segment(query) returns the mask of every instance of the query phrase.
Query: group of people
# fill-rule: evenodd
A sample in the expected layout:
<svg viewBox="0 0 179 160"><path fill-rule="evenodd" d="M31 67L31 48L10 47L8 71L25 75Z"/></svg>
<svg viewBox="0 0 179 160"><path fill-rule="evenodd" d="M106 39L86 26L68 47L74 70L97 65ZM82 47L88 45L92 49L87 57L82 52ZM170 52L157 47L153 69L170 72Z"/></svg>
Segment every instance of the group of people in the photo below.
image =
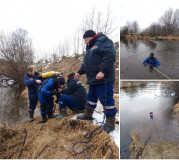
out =
<svg viewBox="0 0 179 160"><path fill-rule="evenodd" d="M97 105L97 101L99 100L103 106L105 117L106 115L106 121L103 127L104 130L109 133L115 129L115 116L117 111L113 97L113 92L115 77L115 69L114 65L116 56L116 51L113 42L106 36L102 32L96 33L92 30L87 30L83 36L86 46L86 53L83 60L83 63L77 73L70 73L67 78L68 78L66 87L62 86L66 83L64 77L53 77L45 80L39 79L39 73L34 71L32 67L28 67L27 74L24 79L25 83L28 87L29 103L29 120L30 122L34 120L34 112L36 105L39 99L40 105L40 110L42 117L41 123L47 122L47 114L49 119L50 118L62 119L63 117L68 116L66 111L66 107L77 113L83 113L83 115L77 117L77 119L86 120L91 120L94 118L92 116ZM56 95L57 99L56 102L59 104L60 114L56 116L53 113L54 108L53 105L53 95ZM87 83L89 86L89 90L87 95L85 88L80 80L80 76L85 73L87 77Z"/></svg>

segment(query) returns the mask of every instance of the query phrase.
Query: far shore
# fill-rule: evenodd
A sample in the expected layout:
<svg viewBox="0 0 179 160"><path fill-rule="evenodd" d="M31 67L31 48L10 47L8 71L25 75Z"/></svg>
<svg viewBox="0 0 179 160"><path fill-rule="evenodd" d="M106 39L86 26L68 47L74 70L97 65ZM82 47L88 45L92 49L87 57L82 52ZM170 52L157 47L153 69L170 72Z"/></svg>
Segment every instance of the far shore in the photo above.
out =
<svg viewBox="0 0 179 160"><path fill-rule="evenodd" d="M135 35L130 36L132 35L127 35L126 34L125 39L129 40L132 39L141 40L139 39L144 40L164 40L175 41L179 41L179 36L175 36L171 35L167 36L154 36L156 37L144 36L146 35L143 36L139 34L133 34Z"/></svg>

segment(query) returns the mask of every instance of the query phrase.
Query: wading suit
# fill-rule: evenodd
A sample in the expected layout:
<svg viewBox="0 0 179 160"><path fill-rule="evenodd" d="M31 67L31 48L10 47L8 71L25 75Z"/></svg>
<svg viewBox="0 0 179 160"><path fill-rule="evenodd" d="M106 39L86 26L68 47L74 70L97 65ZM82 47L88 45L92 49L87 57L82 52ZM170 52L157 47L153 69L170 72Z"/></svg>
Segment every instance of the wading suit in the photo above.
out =
<svg viewBox="0 0 179 160"><path fill-rule="evenodd" d="M117 110L114 103L113 95L113 91L115 76L115 69L114 65L115 61L116 53L113 42L106 36L102 33L100 32L94 36L92 40L89 41L89 45L86 46L86 53L83 60L83 63L78 72L80 75L85 74L87 75L87 83L89 86L89 92L88 90L86 109L84 115L85 116L80 116L77 118L81 119L85 119L89 120L92 119L92 115L97 104L97 102L98 98L103 106L104 112L106 116L106 123L104 126L104 130L108 132L108 133L115 129L115 117ZM104 73L104 75L103 79L99 80L96 79L96 75L100 72Z"/></svg>
<svg viewBox="0 0 179 160"><path fill-rule="evenodd" d="M144 65L149 64L150 64L151 67L157 67L161 64L160 63L157 58L153 57L155 58L151 58L149 57L145 59L143 63Z"/></svg>

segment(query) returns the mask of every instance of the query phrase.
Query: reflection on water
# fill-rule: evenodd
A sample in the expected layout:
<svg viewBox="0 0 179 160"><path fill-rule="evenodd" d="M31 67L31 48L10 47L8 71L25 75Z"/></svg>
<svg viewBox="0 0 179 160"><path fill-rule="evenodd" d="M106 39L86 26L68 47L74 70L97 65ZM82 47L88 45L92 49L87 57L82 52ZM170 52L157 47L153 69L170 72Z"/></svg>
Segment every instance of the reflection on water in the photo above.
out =
<svg viewBox="0 0 179 160"><path fill-rule="evenodd" d="M11 126L20 122L23 120L28 118L28 114L27 110L28 106L27 101L20 97L19 95L20 91L19 88L11 87L0 87L0 124L5 124Z"/></svg>
<svg viewBox="0 0 179 160"><path fill-rule="evenodd" d="M156 143L160 142L155 128L153 122L149 117L149 113L153 111L155 118L155 123L158 129L158 131L163 142L179 140L179 129L177 119L171 118L170 108L179 101L177 94L174 94L174 92L166 92L166 85L153 83L148 83L147 86L142 87L138 87L127 89L122 89L120 92L120 103L121 109L120 107L121 123L120 137L121 151L121 158L129 158L130 153L128 148L131 142L130 136L130 132L133 132L139 135L142 143L144 143L150 138L148 144L152 143Z"/></svg>
<svg viewBox="0 0 179 160"><path fill-rule="evenodd" d="M178 60L179 62L179 53L178 55L179 49L179 42L175 41L156 41L136 40L125 40L120 42L120 51L121 65L120 63L121 71L121 79L166 79L166 77L154 70L152 70L148 67L144 67L142 64L144 59L149 56L151 52L154 52L159 60L161 64L158 68L159 70L170 78L175 79L179 78L179 75L178 71L179 67Z"/></svg>

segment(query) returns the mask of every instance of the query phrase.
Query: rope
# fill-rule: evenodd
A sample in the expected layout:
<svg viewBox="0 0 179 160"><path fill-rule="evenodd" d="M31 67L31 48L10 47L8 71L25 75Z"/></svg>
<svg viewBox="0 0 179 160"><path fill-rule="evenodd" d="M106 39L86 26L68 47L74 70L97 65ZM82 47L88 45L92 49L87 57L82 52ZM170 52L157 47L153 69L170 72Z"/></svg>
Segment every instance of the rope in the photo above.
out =
<svg viewBox="0 0 179 160"><path fill-rule="evenodd" d="M161 79L159 75L155 69L155 72L159 79Z"/></svg>
<svg viewBox="0 0 179 160"><path fill-rule="evenodd" d="M156 130L158 135L158 137L161 143L162 143L161 137L160 136L158 130L154 121L154 119L152 119Z"/></svg>
<svg viewBox="0 0 179 160"><path fill-rule="evenodd" d="M163 76L170 80L172 79L170 78L166 75L154 67L153 66L154 70L155 70L162 74Z"/></svg>
<svg viewBox="0 0 179 160"><path fill-rule="evenodd" d="M154 126L156 130L160 143L162 143L162 140L160 136L157 128L153 118L153 112L151 112L150 115L150 117L153 121ZM163 159L162 153L161 150L159 150L161 155L161 159ZM152 114L151 115L151 113L152 113Z"/></svg>
<svg viewBox="0 0 179 160"><path fill-rule="evenodd" d="M98 122L97 124L101 123L102 124L98 127L94 129L96 130L92 131L91 130L91 125L92 121L90 121L89 126L89 132L84 135L84 138L88 140L82 142L82 141L75 142L72 147L73 152L76 153L81 154L82 153L93 145L93 143L89 145L81 151L79 152L75 151L74 147L79 143L83 143L86 144L91 140L94 133L95 132L98 130L100 130L99 134L100 133L101 133L103 129L103 125L105 119L105 115L104 114L103 121L103 122Z"/></svg>
<svg viewBox="0 0 179 160"><path fill-rule="evenodd" d="M103 120L102 122L97 122L97 124L101 123L101 125L95 129L93 130L95 131L91 131L91 125L92 121L90 121L89 126L89 132L84 135L84 138L88 140L82 142L82 141L75 142L72 147L73 152L76 153L80 154L82 153L93 145L93 143L89 145L81 151L79 152L75 151L74 147L79 143L83 143L86 144L91 140L94 133L95 132L98 130L100 130L99 134L100 133L101 133L103 129L103 126L105 118L105 114L104 113ZM103 80L106 80L102 83L105 83L105 104L106 106L106 101L107 97L106 99L107 91L106 79ZM95 112L99 113L100 115L101 113L95 110ZM83 77L81 78L85 78L87 77ZM97 84L99 84L98 82Z"/></svg>
<svg viewBox="0 0 179 160"><path fill-rule="evenodd" d="M159 119L154 116L155 120L161 121L167 124L172 125L179 128L179 126L178 126L174 124L169 123Z"/></svg>

